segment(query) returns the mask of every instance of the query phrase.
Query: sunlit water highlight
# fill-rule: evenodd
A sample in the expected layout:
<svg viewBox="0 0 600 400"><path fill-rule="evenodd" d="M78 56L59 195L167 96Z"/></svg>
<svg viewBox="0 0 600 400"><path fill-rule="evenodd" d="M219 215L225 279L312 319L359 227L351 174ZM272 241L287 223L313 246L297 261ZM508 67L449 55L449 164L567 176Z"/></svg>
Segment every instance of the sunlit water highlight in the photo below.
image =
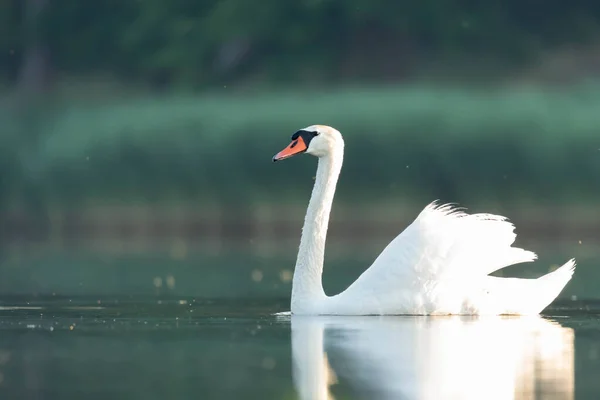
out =
<svg viewBox="0 0 600 400"><path fill-rule="evenodd" d="M15 297L0 299L0 398L125 398L132 399L185 398L222 399L596 399L600 384L600 303L572 302L550 308L543 317L516 318L418 317L302 317L273 314L287 310L287 299L238 300L179 298L38 298L33 300Z"/></svg>

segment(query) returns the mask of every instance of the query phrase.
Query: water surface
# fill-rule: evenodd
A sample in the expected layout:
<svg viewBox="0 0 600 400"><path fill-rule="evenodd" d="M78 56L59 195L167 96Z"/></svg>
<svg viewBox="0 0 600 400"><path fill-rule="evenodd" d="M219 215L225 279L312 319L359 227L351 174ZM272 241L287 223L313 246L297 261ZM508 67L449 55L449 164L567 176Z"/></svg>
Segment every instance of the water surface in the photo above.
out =
<svg viewBox="0 0 600 400"><path fill-rule="evenodd" d="M465 399L597 399L600 386L600 303L570 302L556 305L546 311L543 317L527 318L404 317L295 317L273 314L288 309L287 299L244 299L238 300L179 298L132 297L114 298L49 296L33 298L7 297L0 299L0 397L5 398L36 399L56 398L123 399L193 398L206 399L437 399L442 398Z"/></svg>

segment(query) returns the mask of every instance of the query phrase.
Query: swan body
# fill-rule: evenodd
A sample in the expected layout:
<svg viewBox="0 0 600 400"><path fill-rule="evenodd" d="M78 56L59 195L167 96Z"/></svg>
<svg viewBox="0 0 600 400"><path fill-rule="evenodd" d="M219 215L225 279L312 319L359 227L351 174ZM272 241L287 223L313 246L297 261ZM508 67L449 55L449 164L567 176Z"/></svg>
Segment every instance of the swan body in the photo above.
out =
<svg viewBox="0 0 600 400"><path fill-rule="evenodd" d="M555 299L572 277L576 261L572 259L559 268L537 279L503 278L488 275L509 265L533 261L538 257L532 252L511 246L515 240L514 227L505 217L489 214L468 214L449 205L429 204L406 229L391 242L364 273L342 293L328 297L322 287L322 275L327 229L336 186L343 162L344 142L341 133L329 126L313 125L296 132L290 145L273 157L274 162L305 152L319 158L315 182L305 218L292 284L291 314L320 315L461 315L538 314Z"/></svg>

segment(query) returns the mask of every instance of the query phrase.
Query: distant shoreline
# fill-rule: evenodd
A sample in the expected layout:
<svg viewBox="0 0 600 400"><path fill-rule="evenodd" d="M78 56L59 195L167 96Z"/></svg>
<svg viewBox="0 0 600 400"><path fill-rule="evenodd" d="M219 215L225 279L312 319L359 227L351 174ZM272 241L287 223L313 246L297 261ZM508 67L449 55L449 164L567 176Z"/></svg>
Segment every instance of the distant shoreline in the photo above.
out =
<svg viewBox="0 0 600 400"><path fill-rule="evenodd" d="M55 212L43 216L20 212L6 212L0 215L1 226L0 237L4 243L23 241L36 241L54 237L76 240L80 238L145 238L156 240L178 237L194 240L211 239L235 240L256 239L298 238L304 216L304 206L290 205L265 206L258 209L209 209L194 205L183 207L160 207L124 205L111 207L90 207L79 210ZM481 212L487 210L507 216L515 224L518 237L529 237L541 240L554 240L567 239L589 241L600 236L600 217L591 209L579 205L571 207L565 206L561 208L523 207L512 206L498 211L495 207L479 207L468 212ZM377 205L365 207L350 207L341 205L334 208L330 228L330 237L342 240L350 240L360 237L393 237L413 221L420 209L412 206ZM574 210L570 215L564 210Z"/></svg>

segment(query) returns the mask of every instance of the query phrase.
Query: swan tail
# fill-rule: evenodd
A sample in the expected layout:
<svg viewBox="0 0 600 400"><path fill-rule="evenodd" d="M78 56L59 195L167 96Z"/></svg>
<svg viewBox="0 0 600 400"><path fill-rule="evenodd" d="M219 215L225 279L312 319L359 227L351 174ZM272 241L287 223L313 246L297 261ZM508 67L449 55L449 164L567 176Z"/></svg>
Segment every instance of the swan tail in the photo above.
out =
<svg viewBox="0 0 600 400"><path fill-rule="evenodd" d="M576 267L576 263L575 259L571 259L560 267L553 271L537 279L540 281L557 282L563 282L562 288L571 279Z"/></svg>
<svg viewBox="0 0 600 400"><path fill-rule="evenodd" d="M571 279L574 273L576 265L575 259L571 259L565 263L565 264L553 271L533 281L537 284L536 303L531 311L532 314L538 314L542 311L555 300L567 284Z"/></svg>
<svg viewBox="0 0 600 400"><path fill-rule="evenodd" d="M540 284L540 289L543 293L540 298L546 297L548 301L540 307L540 311L552 302L560 293L571 279L574 273L576 265L575 259L571 259L565 263L565 264L553 271L535 280Z"/></svg>
<svg viewBox="0 0 600 400"><path fill-rule="evenodd" d="M486 288L494 300L492 303L501 306L501 310L494 307L490 308L491 313L498 314L527 315L537 315L555 300L573 276L576 264L575 259L571 259L559 268L536 279L505 278L493 277L488 277L488 284ZM480 313L486 313L483 309Z"/></svg>

